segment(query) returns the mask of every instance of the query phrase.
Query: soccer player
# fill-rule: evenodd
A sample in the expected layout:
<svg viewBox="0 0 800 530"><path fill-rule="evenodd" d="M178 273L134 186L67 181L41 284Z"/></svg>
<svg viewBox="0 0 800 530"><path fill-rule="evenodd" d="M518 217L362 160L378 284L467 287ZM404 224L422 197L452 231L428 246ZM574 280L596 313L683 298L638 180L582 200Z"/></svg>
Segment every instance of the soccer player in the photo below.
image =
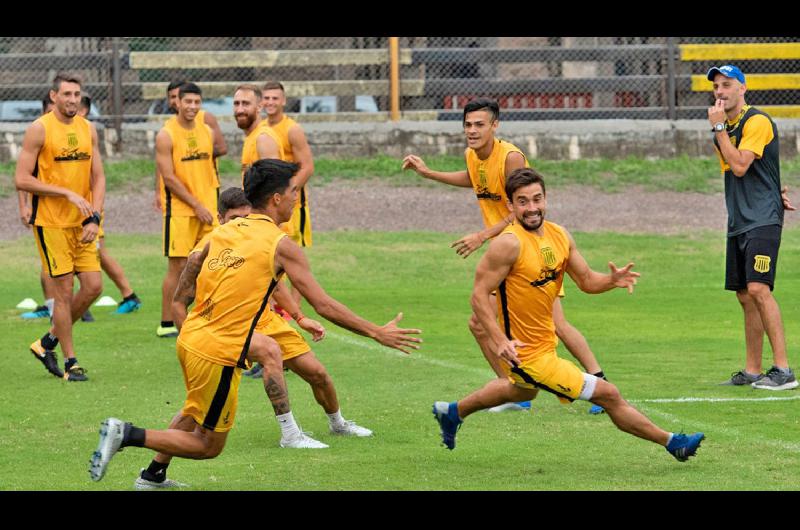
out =
<svg viewBox="0 0 800 530"><path fill-rule="evenodd" d="M97 246L100 258L101 268L114 283L120 292L122 299L116 311L117 314L123 314L130 313L137 310L141 307L142 302L132 289L126 276L124 270L120 265L110 254L105 246L104 227L104 212L101 212L101 220L97 237ZM91 98L87 95L83 95L79 106L78 115L88 119L88 115L91 107ZM88 315L84 314L83 319Z"/></svg>
<svg viewBox="0 0 800 530"><path fill-rule="evenodd" d="M262 98L261 92L256 85L248 84L238 86L234 94L233 107L234 117L238 126L245 135L241 158L242 178L253 163L260 159L279 159L288 161L281 144L281 139L267 121L262 119L259 112Z"/></svg>
<svg viewBox="0 0 800 530"><path fill-rule="evenodd" d="M249 169L245 177L244 194L253 206L251 214L228 223L215 230L202 253L203 265L196 282L196 303L183 324L177 342L178 356L184 373L187 395L185 405L166 430L143 429L115 418L108 418L102 422L98 447L91 457L90 476L95 481L101 480L112 457L121 449L129 446L146 447L165 455L196 459L214 458L223 450L228 433L234 424L241 370L248 365L247 355L254 348L268 350L275 360L280 358L280 349L274 340L253 331L263 312L269 310L268 300L283 274L287 275L319 314L339 326L406 353L418 347L420 330L397 328L402 312L382 327L360 317L326 293L313 277L303 251L276 225L289 219L298 191L291 178L298 166L278 160L259 160ZM280 397L287 399L280 362L274 372L265 377L265 388L273 403ZM272 371L272 363L264 366Z"/></svg>
<svg viewBox="0 0 800 530"><path fill-rule="evenodd" d="M281 159L298 164L299 169L295 177L298 188L298 197L290 221L282 227L300 247L312 247L312 233L310 211L308 182L314 171L314 165L313 156L304 131L301 125L283 113L287 102L284 88L281 83L272 81L264 84L261 91L262 95L261 106L266 114L268 124L278 135L283 153ZM291 293L295 301L299 306L301 300L299 292L292 287Z"/></svg>
<svg viewBox="0 0 800 530"><path fill-rule="evenodd" d="M748 385L758 389L783 390L797 388L798 382L788 363L785 334L779 306L772 294L774 284L785 209L794 209L787 201L785 188L781 194L778 128L765 112L746 104L744 96L747 89L744 74L734 64L711 68L706 75L713 84L715 104L707 110L712 129L714 146L719 157L723 175L728 216L725 289L735 291L744 314L746 361L744 370L734 373L725 385ZM766 374L762 374L762 352L765 332L768 337L773 353L773 365Z"/></svg>
<svg viewBox="0 0 800 530"><path fill-rule="evenodd" d="M81 93L81 80L74 75L58 74L53 81L50 97L54 104L53 110L33 122L26 131L15 174L16 189L33 193L31 218L43 267L55 281L55 299L51 329L30 346L30 350L51 374L72 381L87 381L86 372L77 362L72 335L72 326L102 291L99 257L95 243L105 196L105 180L95 126L77 114ZM59 341L65 358L65 371L59 369L54 350ZM73 296L73 277L78 274L80 289Z"/></svg>
<svg viewBox="0 0 800 530"><path fill-rule="evenodd" d="M455 172L440 172L429 169L421 158L413 154L404 157L402 169L412 169L423 177L459 187L472 187L475 192L485 225L484 230L464 236L452 244L456 249L457 254L465 258L482 246L485 241L493 238L514 220L505 206L507 199L504 188L507 177L516 169L528 166L528 162L520 149L510 143L496 138L495 134L499 124L499 106L496 101L486 98L478 98L465 105L463 116L463 126L468 146L465 151L467 170ZM605 376L586 340L580 332L566 320L560 300L556 299L552 309L557 335L566 347L588 372L600 377ZM474 314L469 319L469 327L486 359L499 378L505 378L503 368L494 355L494 346ZM530 408L530 402L515 403L511 402L492 408L492 412L507 410L525 410ZM602 407L594 406L588 411L595 415L603 412ZM558 297L565 296L562 290Z"/></svg>
<svg viewBox="0 0 800 530"><path fill-rule="evenodd" d="M535 399L540 389L553 393L565 404L580 398L602 406L620 430L664 446L680 462L694 455L704 437L703 432L689 435L669 433L659 428L623 399L616 387L605 380L581 371L572 363L557 356L552 309L566 272L583 292L598 294L616 288L626 288L632 293L639 273L632 272L633 262L620 269L609 261L610 275L592 271L578 250L572 236L562 227L545 220L547 203L543 178L532 168L520 168L509 175L505 188L514 222L492 241L477 267L471 303L476 316L495 346L494 353L507 377L493 379L482 388L455 402L434 402L433 413L440 426L443 442L449 450L454 449L456 433L466 417L473 413L505 402Z"/></svg>
<svg viewBox="0 0 800 530"><path fill-rule="evenodd" d="M196 119L202 103L202 90L192 82L179 86L178 113L175 118L167 121L156 137L156 166L165 184L163 219L163 236L164 254L168 259L168 269L162 284L162 322L155 332L159 338L177 336L178 331L173 322L171 303L181 272L185 266L188 254L199 241L218 224L215 216L211 213L217 211L217 192L219 183L213 157L213 144L214 136L211 128L203 122Z"/></svg>

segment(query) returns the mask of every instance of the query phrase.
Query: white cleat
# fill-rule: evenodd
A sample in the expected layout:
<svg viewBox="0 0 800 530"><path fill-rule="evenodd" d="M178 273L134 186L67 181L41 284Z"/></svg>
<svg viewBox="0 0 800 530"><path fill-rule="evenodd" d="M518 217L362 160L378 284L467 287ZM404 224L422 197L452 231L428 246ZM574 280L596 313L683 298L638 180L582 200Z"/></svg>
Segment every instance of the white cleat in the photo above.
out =
<svg viewBox="0 0 800 530"><path fill-rule="evenodd" d="M99 481L103 478L107 467L112 457L120 450L120 446L123 439L124 431L124 423L120 420L116 418L108 418L101 423L99 443L91 458L89 471L92 481Z"/></svg>
<svg viewBox="0 0 800 530"><path fill-rule="evenodd" d="M301 432L300 434L290 439L284 439L282 438L279 445L283 448L317 449L329 448L329 446L319 441L312 438L305 433Z"/></svg>
<svg viewBox="0 0 800 530"><path fill-rule="evenodd" d="M140 491L151 490L174 489L179 489L189 487L189 485L168 478L161 482L150 481L142 477L140 471L140 474L135 481L134 485L135 489Z"/></svg>
<svg viewBox="0 0 800 530"><path fill-rule="evenodd" d="M368 437L373 435L373 431L358 425L353 421L344 420L344 422L338 425L330 425L330 434L362 437Z"/></svg>

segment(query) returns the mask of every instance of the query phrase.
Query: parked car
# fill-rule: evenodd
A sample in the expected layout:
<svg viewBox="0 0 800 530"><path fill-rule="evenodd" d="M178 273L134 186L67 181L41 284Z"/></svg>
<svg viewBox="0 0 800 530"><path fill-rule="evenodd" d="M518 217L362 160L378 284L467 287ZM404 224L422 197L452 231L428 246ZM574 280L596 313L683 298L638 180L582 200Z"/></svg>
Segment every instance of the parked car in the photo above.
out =
<svg viewBox="0 0 800 530"><path fill-rule="evenodd" d="M37 100L9 100L5 101L0 101L0 121L6 121L29 122L34 120L41 115L42 107L41 101ZM92 103L89 114L89 120L99 119L101 115L96 105Z"/></svg>
<svg viewBox="0 0 800 530"><path fill-rule="evenodd" d="M300 113L333 113L337 112L337 96L305 96L300 99ZM357 95L355 98L355 108L356 112L379 112L377 104L373 96L365 95Z"/></svg>
<svg viewBox="0 0 800 530"><path fill-rule="evenodd" d="M222 116L233 116L233 96L228 96L221 98L210 98L202 100L201 108L217 117ZM164 97L151 103L148 109L147 115L155 115L172 114L168 107L168 103Z"/></svg>

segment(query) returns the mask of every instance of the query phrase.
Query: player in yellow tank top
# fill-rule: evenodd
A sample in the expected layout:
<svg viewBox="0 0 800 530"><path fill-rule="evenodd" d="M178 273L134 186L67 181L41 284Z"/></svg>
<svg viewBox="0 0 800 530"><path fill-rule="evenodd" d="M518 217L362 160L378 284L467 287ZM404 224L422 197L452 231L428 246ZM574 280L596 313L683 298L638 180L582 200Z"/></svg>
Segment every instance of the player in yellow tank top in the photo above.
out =
<svg viewBox="0 0 800 530"><path fill-rule="evenodd" d="M268 297L282 274L286 273L319 314L340 326L406 353L418 347L420 330L397 328L401 313L382 327L358 316L326 293L314 278L302 250L275 225L290 218L297 190L292 178L297 169L297 165L274 159L257 160L245 176L245 194L253 206L252 213L216 229L202 253L197 283L183 280L175 295L175 308L181 318L197 294L198 302L181 327L177 348L187 390L187 399L181 412L174 417L168 430L146 430L114 418L103 421L97 450L92 454L89 472L94 481L102 480L112 456L126 446L145 447L159 452L135 484L145 487L158 487L166 481L166 468L173 456L197 459L214 458L224 449L228 431L233 427L236 410L238 385L249 350L263 348L274 361L266 365L265 390L276 408L289 410L280 349L276 342L254 331L259 317L267 308Z"/></svg>
<svg viewBox="0 0 800 530"><path fill-rule="evenodd" d="M482 246L485 241L498 235L513 220L506 207L507 201L504 189L507 178L514 170L528 166L528 162L521 150L512 144L494 137L499 124L499 105L495 100L479 98L468 103L464 108L463 125L468 147L465 151L466 171L452 172L440 172L429 169L421 158L415 155L407 155L403 161L402 169L412 169L422 176L448 184L463 187L472 187L475 192L485 225L483 230L463 237L452 244L459 256L466 257ZM580 332L566 320L560 299L553 306L553 316L558 337L563 341L566 347L588 372L601 377L605 376L586 340ZM504 377L503 369L493 354L493 346L473 314L469 321L469 327L484 356L498 377ZM529 403L503 405L491 411L496 412L504 410L523 410L529 407ZM603 412L599 407L591 407L589 413L596 414Z"/></svg>
<svg viewBox="0 0 800 530"><path fill-rule="evenodd" d="M103 289L96 243L105 193L105 178L98 148L97 133L93 125L77 114L81 96L81 80L74 76L59 73L54 80L49 95L54 104L53 110L35 121L26 131L15 174L16 189L33 193L31 220L43 267L54 280L55 296L51 330L31 345L30 350L51 374L72 381L87 381L85 371L77 363L72 337L72 313L83 314ZM65 371L60 370L53 351L60 342L65 359ZM75 272L79 272L80 290L73 296L73 280Z"/></svg>
<svg viewBox="0 0 800 530"><path fill-rule="evenodd" d="M260 115L261 91L256 85L245 84L238 87L234 94L233 109L237 125L243 132L245 136L241 157L242 183L246 172L254 162L260 159L270 158L291 161L286 159L281 143L281 139L278 135Z"/></svg>
<svg viewBox="0 0 800 530"><path fill-rule="evenodd" d="M694 454L705 436L701 433L687 435L670 433L658 427L623 399L616 387L603 379L580 371L574 364L558 357L555 350L557 341L552 320L552 304L556 300L564 272L568 273L582 291L597 294L616 288L627 288L631 294L639 274L631 271L633 262L620 269L609 261L610 274L602 274L591 270L568 233L560 227L545 221L546 207L544 179L531 168L515 170L509 177L506 188L515 222L492 242L477 267L472 298L473 310L495 345L495 353L509 377L494 380L459 401L434 403L433 414L439 424L443 442L448 449L454 449L456 433L464 419L472 413L504 403L534 399L540 389L553 393L564 403L580 398L602 406L620 430L663 446L678 460L684 461ZM491 292L498 290L501 317L498 323L492 304Z"/></svg>

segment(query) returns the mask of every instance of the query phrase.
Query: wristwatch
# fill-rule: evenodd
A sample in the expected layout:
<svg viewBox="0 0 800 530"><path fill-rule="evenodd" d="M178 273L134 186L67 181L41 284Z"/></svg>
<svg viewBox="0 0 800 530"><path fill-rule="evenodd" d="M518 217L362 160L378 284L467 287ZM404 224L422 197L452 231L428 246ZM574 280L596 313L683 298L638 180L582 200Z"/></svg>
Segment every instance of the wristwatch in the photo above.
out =
<svg viewBox="0 0 800 530"><path fill-rule="evenodd" d="M718 122L713 125L712 132L720 132L725 131L726 128L724 123L720 122Z"/></svg>

